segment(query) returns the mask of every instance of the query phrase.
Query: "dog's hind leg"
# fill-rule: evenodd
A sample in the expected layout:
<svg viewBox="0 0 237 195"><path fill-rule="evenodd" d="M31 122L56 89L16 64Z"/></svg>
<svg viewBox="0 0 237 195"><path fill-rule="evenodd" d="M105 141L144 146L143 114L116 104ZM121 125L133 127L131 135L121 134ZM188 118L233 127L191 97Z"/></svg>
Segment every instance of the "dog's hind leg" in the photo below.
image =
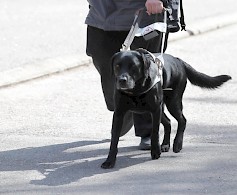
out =
<svg viewBox="0 0 237 195"><path fill-rule="evenodd" d="M182 99L184 91L186 87L187 82L184 78L183 80L180 80L180 81L166 99L165 102L167 108L171 115L177 120L178 124L177 132L174 140L173 147L173 152L177 153L181 151L183 146L183 137L186 126L186 119L183 114L183 110Z"/></svg>
<svg viewBox="0 0 237 195"><path fill-rule="evenodd" d="M161 147L161 151L164 152L168 152L170 148L170 139L171 129L171 125L170 120L164 112L163 111L161 122L164 127L164 137Z"/></svg>
<svg viewBox="0 0 237 195"><path fill-rule="evenodd" d="M168 103L170 104L166 104L167 106L167 108L173 117L177 120L178 124L177 132L174 140L173 147L173 152L177 153L181 151L183 144L183 137L186 126L186 119L183 114L182 109L183 109L182 102L182 98L176 98L178 97L174 98Z"/></svg>
<svg viewBox="0 0 237 195"><path fill-rule="evenodd" d="M186 119L183 114L177 119L178 121L178 127L176 135L174 140L173 147L173 152L177 153L181 151L183 146L183 139L184 133L186 126Z"/></svg>

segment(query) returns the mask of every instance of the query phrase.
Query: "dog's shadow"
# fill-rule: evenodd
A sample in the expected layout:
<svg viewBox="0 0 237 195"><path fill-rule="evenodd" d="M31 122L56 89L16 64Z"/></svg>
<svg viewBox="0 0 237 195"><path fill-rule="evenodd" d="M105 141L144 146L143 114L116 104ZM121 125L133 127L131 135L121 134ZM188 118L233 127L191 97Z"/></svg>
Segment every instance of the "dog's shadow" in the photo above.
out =
<svg viewBox="0 0 237 195"><path fill-rule="evenodd" d="M109 148L103 149L96 145L103 144L109 144L110 140L104 140L100 141L81 141L69 143L52 145L40 147L25 148L14 150L0 152L0 171L17 171L36 170L42 174L42 178L35 180L31 180L30 184L37 185L57 186L71 183L87 177L90 177L94 175L104 174L106 172L113 172L123 168L146 162L150 159L150 151L139 151L136 146L124 147L119 147L119 153L118 162L115 168L107 170L100 168L100 166L107 156ZM91 150L84 150L88 147L95 148ZM66 152L70 150L76 150L73 152Z"/></svg>

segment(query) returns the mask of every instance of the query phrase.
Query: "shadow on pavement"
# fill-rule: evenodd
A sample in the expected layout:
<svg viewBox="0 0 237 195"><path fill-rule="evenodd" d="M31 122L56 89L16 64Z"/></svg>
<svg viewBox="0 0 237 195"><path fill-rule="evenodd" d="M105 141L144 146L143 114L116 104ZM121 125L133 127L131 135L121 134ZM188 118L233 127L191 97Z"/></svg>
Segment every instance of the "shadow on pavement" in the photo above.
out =
<svg viewBox="0 0 237 195"><path fill-rule="evenodd" d="M7 171L15 171L36 170L42 174L44 178L40 180L32 180L30 184L39 185L56 186L68 184L79 180L83 178L108 172L118 171L119 169L135 165L146 161L150 159L150 157L143 157L134 158L132 157L146 153L150 154L149 151L140 151L132 156L131 154L125 155L127 159L122 159L123 153L130 153L137 150L137 147L134 146L130 147L120 147L118 156L121 156L121 161L116 168L109 170L105 170L100 168L101 163L106 159L108 152L109 148L103 149L97 149L100 148L99 144L107 143L109 147L110 140L104 140L100 141L81 141L69 143L52 145L40 147L25 148L14 150L0 152L0 172ZM93 147L92 151L86 148L88 147ZM67 150L74 150L74 152L67 152Z"/></svg>
<svg viewBox="0 0 237 195"><path fill-rule="evenodd" d="M152 162L150 156L150 151L139 151L136 146L123 147L119 147L118 157L116 166L114 169L108 170L101 169L100 166L107 156L108 152L108 148L110 140L94 141L87 140L69 143L52 145L40 147L24 148L0 152L0 172L15 171L35 170L41 173L44 178L30 181L31 184L35 185L58 186L72 183L88 177L115 172L119 170L140 164L139 166L146 162L148 163L147 170L152 169L148 165ZM170 166L169 163L172 165L175 161L180 162L187 160L187 155L192 156L195 158L202 153L200 150L205 151L206 155L211 155L213 151L222 153L221 148L221 144L225 144L225 150L231 140L232 146L235 145L236 137L236 126L216 126L194 125L189 124L187 128L187 136L184 142L184 151L178 155L171 152L162 155L158 161L163 162L162 167L165 163L167 166L166 178L168 174L173 175L178 174L179 170L168 170ZM204 174L206 169L210 169L211 166L217 173L221 167L221 163L229 159L221 159L222 155L217 155L219 160L218 163L214 161L214 165L206 164L202 171L195 170L181 173L186 177L191 177L192 174ZM154 170L159 174L164 175L165 173L158 168ZM204 148L195 145L201 144L206 143ZM186 142L192 143L192 147L186 144ZM224 169L232 169L229 165ZM101 144L106 144L106 146L101 147ZM232 151L227 149L227 153ZM148 174L146 177L149 178Z"/></svg>

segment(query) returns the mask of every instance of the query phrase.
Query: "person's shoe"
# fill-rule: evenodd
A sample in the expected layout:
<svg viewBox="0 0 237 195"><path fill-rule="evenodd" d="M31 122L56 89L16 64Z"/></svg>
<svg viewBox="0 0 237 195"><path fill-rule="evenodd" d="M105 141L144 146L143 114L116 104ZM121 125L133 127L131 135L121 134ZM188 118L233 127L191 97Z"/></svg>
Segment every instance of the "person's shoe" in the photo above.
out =
<svg viewBox="0 0 237 195"><path fill-rule="evenodd" d="M151 141L150 137L141 137L141 141L139 145L139 149L142 150L150 150L151 148Z"/></svg>

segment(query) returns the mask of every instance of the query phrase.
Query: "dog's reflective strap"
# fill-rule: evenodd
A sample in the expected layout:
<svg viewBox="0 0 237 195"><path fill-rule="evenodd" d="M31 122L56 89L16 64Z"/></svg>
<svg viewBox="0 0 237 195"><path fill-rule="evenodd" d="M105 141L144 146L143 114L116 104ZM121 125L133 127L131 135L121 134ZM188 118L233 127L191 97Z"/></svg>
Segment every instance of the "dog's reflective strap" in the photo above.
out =
<svg viewBox="0 0 237 195"><path fill-rule="evenodd" d="M156 76L153 84L149 90L148 91L154 87L157 83L161 81L160 77Z"/></svg>
<svg viewBox="0 0 237 195"><path fill-rule="evenodd" d="M164 59L162 54L158 54L160 55L155 56L157 55L153 55L154 57L154 61L157 63L159 63L159 67L158 65L159 68L163 68L164 64Z"/></svg>
<svg viewBox="0 0 237 195"><path fill-rule="evenodd" d="M158 64L158 77L160 78L161 86L163 86L163 65L161 61L160 61L156 64Z"/></svg>
<svg viewBox="0 0 237 195"><path fill-rule="evenodd" d="M155 63L157 64L158 68L158 77L159 77L161 82L161 86L163 86L163 74L164 60L162 53L158 55L157 56L153 54L150 55L153 57Z"/></svg>
<svg viewBox="0 0 237 195"><path fill-rule="evenodd" d="M157 77L158 77L161 83L161 86L163 86L163 72L164 62L163 53L154 54L148 51L149 50L144 50L153 58L153 62L155 62L157 64L158 68L158 73Z"/></svg>

